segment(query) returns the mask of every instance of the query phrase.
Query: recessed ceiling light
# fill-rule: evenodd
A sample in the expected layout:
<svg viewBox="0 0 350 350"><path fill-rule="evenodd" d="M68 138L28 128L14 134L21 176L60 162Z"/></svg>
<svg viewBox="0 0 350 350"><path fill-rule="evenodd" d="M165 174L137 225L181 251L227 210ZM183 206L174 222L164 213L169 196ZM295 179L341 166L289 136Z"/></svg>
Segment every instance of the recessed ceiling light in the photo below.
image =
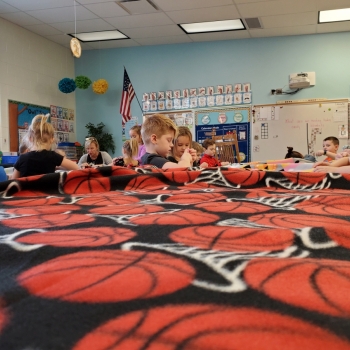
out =
<svg viewBox="0 0 350 350"><path fill-rule="evenodd" d="M240 30L245 30L245 27L241 19L237 19L233 20L218 21L208 22L193 23L181 24L177 24L188 34L200 33L213 32L231 31Z"/></svg>
<svg viewBox="0 0 350 350"><path fill-rule="evenodd" d="M335 22L344 21L349 21L350 19L350 8L343 8L345 9L340 9L323 11L319 11L319 23Z"/></svg>
<svg viewBox="0 0 350 350"><path fill-rule="evenodd" d="M80 41L85 42L101 41L114 40L129 39L129 37L128 37L119 31L117 30L112 30L110 31L90 32L71 34L69 34L70 36L78 38Z"/></svg>

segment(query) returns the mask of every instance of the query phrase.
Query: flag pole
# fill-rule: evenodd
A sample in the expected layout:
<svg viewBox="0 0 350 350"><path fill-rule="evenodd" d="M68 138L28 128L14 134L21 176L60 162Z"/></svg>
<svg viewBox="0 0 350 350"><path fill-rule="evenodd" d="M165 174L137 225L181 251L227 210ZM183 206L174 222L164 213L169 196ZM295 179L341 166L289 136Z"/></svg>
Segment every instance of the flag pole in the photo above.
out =
<svg viewBox="0 0 350 350"><path fill-rule="evenodd" d="M135 89L134 88L135 94L135 96L137 100L142 113L143 116L143 110L141 106L140 102L137 96ZM131 80L129 74L128 75L131 83ZM125 66L123 66L125 71L126 71L126 70Z"/></svg>

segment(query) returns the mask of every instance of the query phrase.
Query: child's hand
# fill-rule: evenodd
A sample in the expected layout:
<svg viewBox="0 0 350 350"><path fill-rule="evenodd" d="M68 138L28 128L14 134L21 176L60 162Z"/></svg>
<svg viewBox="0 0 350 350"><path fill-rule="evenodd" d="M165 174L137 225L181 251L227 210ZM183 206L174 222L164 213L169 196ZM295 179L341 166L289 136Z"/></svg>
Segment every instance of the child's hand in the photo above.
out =
<svg viewBox="0 0 350 350"><path fill-rule="evenodd" d="M345 151L343 151L341 152L336 154L335 159L339 159L345 157L349 157L349 153Z"/></svg>
<svg viewBox="0 0 350 350"><path fill-rule="evenodd" d="M230 164L229 162L221 162L221 166L226 166Z"/></svg>
<svg viewBox="0 0 350 350"><path fill-rule="evenodd" d="M186 149L182 155L181 158L181 160L186 161L190 163L194 162L192 160L192 156L189 149Z"/></svg>
<svg viewBox="0 0 350 350"><path fill-rule="evenodd" d="M208 163L206 162L204 162L200 164L200 168L207 168L208 167Z"/></svg>
<svg viewBox="0 0 350 350"><path fill-rule="evenodd" d="M316 153L316 156L323 156L324 154L324 150L318 150L320 151L316 151L315 155Z"/></svg>
<svg viewBox="0 0 350 350"><path fill-rule="evenodd" d="M328 166L331 164L328 162L324 162L320 161L322 162L316 162L313 166L313 168L315 168L319 166Z"/></svg>
<svg viewBox="0 0 350 350"><path fill-rule="evenodd" d="M192 162L196 161L197 157L197 151L195 149L191 148L190 150L189 148L189 153L191 154L192 158Z"/></svg>

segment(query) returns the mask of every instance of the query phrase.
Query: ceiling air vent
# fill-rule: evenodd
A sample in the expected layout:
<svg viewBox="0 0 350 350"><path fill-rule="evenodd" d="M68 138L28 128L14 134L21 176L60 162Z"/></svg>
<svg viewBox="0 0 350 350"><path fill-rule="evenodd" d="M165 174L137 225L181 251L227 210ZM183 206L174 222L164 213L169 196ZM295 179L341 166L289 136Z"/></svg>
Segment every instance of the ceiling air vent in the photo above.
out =
<svg viewBox="0 0 350 350"><path fill-rule="evenodd" d="M246 24L249 30L250 29L262 29L261 22L260 24L259 18L255 17L257 18L246 18L244 19Z"/></svg>
<svg viewBox="0 0 350 350"><path fill-rule="evenodd" d="M153 13L158 11L158 9L153 3L151 0L119 0L121 1L116 1L117 4L130 14L132 15L137 14L142 14Z"/></svg>

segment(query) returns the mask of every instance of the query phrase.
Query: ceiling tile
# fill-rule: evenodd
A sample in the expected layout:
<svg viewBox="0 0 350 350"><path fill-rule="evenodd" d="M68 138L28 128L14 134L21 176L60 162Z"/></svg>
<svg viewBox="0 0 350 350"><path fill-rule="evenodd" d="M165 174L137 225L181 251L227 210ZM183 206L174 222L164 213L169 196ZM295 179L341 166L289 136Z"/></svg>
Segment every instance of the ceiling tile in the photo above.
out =
<svg viewBox="0 0 350 350"><path fill-rule="evenodd" d="M122 8L123 7L118 6L116 2L109 2L105 3L101 3L97 4L85 5L85 9L86 8L95 14L100 17L110 17L125 16L129 16L129 13Z"/></svg>
<svg viewBox="0 0 350 350"><path fill-rule="evenodd" d="M122 2L121 5L123 7L131 14L141 14L154 13L158 11L156 8L151 5L148 1L144 0L137 0L139 1Z"/></svg>
<svg viewBox="0 0 350 350"><path fill-rule="evenodd" d="M232 0L175 0L177 1L171 0L152 0L154 4L162 10L165 11L170 11L190 9L199 9L207 7L215 7L225 5L232 5Z"/></svg>
<svg viewBox="0 0 350 350"><path fill-rule="evenodd" d="M96 31L112 30L115 29L114 27L103 20L98 18L94 19L74 22L70 22L52 23L51 26L63 32L64 33L75 33L75 31L78 33Z"/></svg>
<svg viewBox="0 0 350 350"><path fill-rule="evenodd" d="M125 47L140 46L138 43L133 40L128 39L126 40L116 40L108 41L90 42L88 43L91 48L99 50L100 49L120 48Z"/></svg>
<svg viewBox="0 0 350 350"><path fill-rule="evenodd" d="M314 10L314 12L308 12L295 14L291 14L274 16L268 16L260 18L262 25L264 29L278 27L290 27L295 26L306 25L317 24L317 14Z"/></svg>
<svg viewBox="0 0 350 350"><path fill-rule="evenodd" d="M316 25L311 25L307 26L288 27L280 28L275 28L263 29L251 30L249 31L251 36L256 38L263 37L283 36L296 35L311 34L315 34L316 32Z"/></svg>
<svg viewBox="0 0 350 350"><path fill-rule="evenodd" d="M0 13L14 12L18 11L18 8L13 7L8 4L3 2L4 1L0 1Z"/></svg>
<svg viewBox="0 0 350 350"><path fill-rule="evenodd" d="M225 40L240 39L250 38L249 32L246 30L242 30L240 31L231 31L216 33L208 33L192 34L188 36L192 39L192 40L196 42L211 41Z"/></svg>
<svg viewBox="0 0 350 350"><path fill-rule="evenodd" d="M303 12L316 11L316 0L292 0L274 0L270 1L267 1L255 3L247 3L236 5L240 14L244 17L258 17L275 15L284 14Z"/></svg>
<svg viewBox="0 0 350 350"><path fill-rule="evenodd" d="M75 14L74 5L69 7L58 8L52 9L32 11L28 11L27 13L43 22L48 24L60 22L75 21ZM81 6L76 6L76 19L81 20L97 18L97 16L88 10Z"/></svg>
<svg viewBox="0 0 350 350"><path fill-rule="evenodd" d="M135 15L129 16L106 18L106 21L112 25L116 28L121 29L125 28L142 27L155 26L155 25L159 26L171 24L175 23L167 16L163 13L153 13L151 14Z"/></svg>
<svg viewBox="0 0 350 350"><path fill-rule="evenodd" d="M151 45L175 44L178 43L187 43L192 42L190 38L186 35L178 35L176 36L159 37L153 38L141 38L134 40L136 41L140 44L144 46Z"/></svg>
<svg viewBox="0 0 350 350"><path fill-rule="evenodd" d="M167 26L157 26L153 27L137 28L125 28L123 29L123 33L133 39L140 38L157 37L182 35L183 31L176 25L169 25Z"/></svg>
<svg viewBox="0 0 350 350"><path fill-rule="evenodd" d="M327 0L319 0L318 3L318 10L329 10L333 9L350 8L350 4L349 0L331 0L333 1Z"/></svg>
<svg viewBox="0 0 350 350"><path fill-rule="evenodd" d="M74 4L73 0L44 0L46 1L40 0L5 0L6 3L23 11L33 10L37 10L62 7L68 6L72 6Z"/></svg>
<svg viewBox="0 0 350 350"><path fill-rule="evenodd" d="M318 24L317 27L317 33L337 32L348 31L350 31L350 21L346 21L344 22L328 23Z"/></svg>
<svg viewBox="0 0 350 350"><path fill-rule="evenodd" d="M44 36L51 35L55 35L62 34L62 32L46 24L38 24L40 25L36 25L26 26L25 28L39 35Z"/></svg>
<svg viewBox="0 0 350 350"><path fill-rule="evenodd" d="M12 13L7 13L1 14L1 17L11 22L15 23L20 26L33 25L38 24L42 24L42 22L35 18L29 15L24 12L10 12Z"/></svg>
<svg viewBox="0 0 350 350"><path fill-rule="evenodd" d="M230 5L228 6L217 7L205 8L192 10L176 11L172 11L166 13L175 23L187 23L198 22L211 21L232 19L241 18L235 6Z"/></svg>
<svg viewBox="0 0 350 350"><path fill-rule="evenodd" d="M99 0L76 0L77 2L78 3L82 5L91 4L98 4L102 2L104 3L109 2L114 2L117 0L101 0L103 1Z"/></svg>

